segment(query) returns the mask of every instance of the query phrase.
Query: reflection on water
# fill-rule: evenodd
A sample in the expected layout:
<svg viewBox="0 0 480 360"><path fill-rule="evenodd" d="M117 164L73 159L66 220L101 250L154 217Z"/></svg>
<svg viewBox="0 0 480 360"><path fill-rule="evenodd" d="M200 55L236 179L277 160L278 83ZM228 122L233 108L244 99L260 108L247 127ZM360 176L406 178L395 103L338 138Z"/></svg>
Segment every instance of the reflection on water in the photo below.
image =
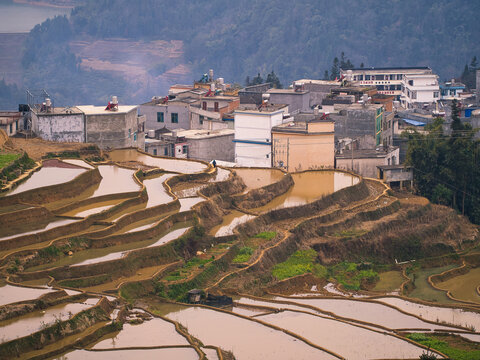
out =
<svg viewBox="0 0 480 360"><path fill-rule="evenodd" d="M412 302L398 298L392 297L387 297L383 298L378 298L377 300L397 307L404 311L414 314L428 320L442 323L458 325L458 326L469 327L474 326L476 330L480 329L480 313L453 308L430 306Z"/></svg>
<svg viewBox="0 0 480 360"><path fill-rule="evenodd" d="M223 217L223 220L221 224L212 228L209 234L217 237L221 236L232 235L234 230L237 226L246 222L251 219L255 218L255 216L243 213L234 209L231 213Z"/></svg>
<svg viewBox="0 0 480 360"><path fill-rule="evenodd" d="M246 186L247 186L246 191L266 186L277 182L281 180L285 174L277 169L267 169L245 168L235 168L234 170L240 178L241 177Z"/></svg>
<svg viewBox="0 0 480 360"><path fill-rule="evenodd" d="M78 159L62 159L62 163L63 162L79 166L90 169L94 169L95 168L86 162L82 160Z"/></svg>
<svg viewBox="0 0 480 360"><path fill-rule="evenodd" d="M174 200L167 190L163 184L166 180L176 175L169 173L167 174L159 175L152 178L144 179L143 182L146 187L148 196L147 208L163 204L170 202Z"/></svg>
<svg viewBox="0 0 480 360"><path fill-rule="evenodd" d="M231 172L230 170L225 169L221 168L217 168L217 173L215 177L209 180L209 182L218 182L227 180ZM242 170L240 169L235 169L238 170Z"/></svg>
<svg viewBox="0 0 480 360"><path fill-rule="evenodd" d="M73 266L79 266L99 263L112 260L119 259L125 256L133 250L139 249L141 248L158 246L164 244L168 242L176 239L180 236L184 234L189 228L182 228L175 230L171 231L153 243L147 246L139 246L141 242L137 243L133 243L132 246L137 245L136 247L131 250L127 251L120 251L111 253L100 257L92 258L83 261L79 263L74 264ZM110 251L113 247L109 247ZM150 242L153 240L149 240Z"/></svg>
<svg viewBox="0 0 480 360"><path fill-rule="evenodd" d="M139 184L134 181L133 175L135 171L133 170L121 168L113 165L102 165L98 166L102 179L100 185L96 190L92 196L92 197L110 194L128 192L139 191L141 188Z"/></svg>
<svg viewBox="0 0 480 360"><path fill-rule="evenodd" d="M287 310L278 314L272 314L259 317L260 320L273 324L294 332L306 338L314 343L322 346L348 359L411 359L418 358L423 353L423 349L416 346L406 341L385 334L374 332L369 330L331 319L326 319L302 313L292 312Z"/></svg>
<svg viewBox="0 0 480 360"><path fill-rule="evenodd" d="M189 307L182 310L167 314L168 318L179 322L188 329L188 332L206 344L213 344L233 353L238 360L246 359L250 360L255 359L265 360L270 359L334 359L334 357L307 344L291 336L258 323L224 313L208 309L196 307Z"/></svg>
<svg viewBox="0 0 480 360"><path fill-rule="evenodd" d="M98 302L97 298L86 299L85 303L78 303L60 304L49 308L45 310L36 311L16 318L0 322L0 327L2 330L2 335L0 338L0 342L5 342L16 338L25 336L38 331L45 327L53 324L56 320L60 319L64 321L70 318L76 314L84 310L93 306Z"/></svg>
<svg viewBox="0 0 480 360"><path fill-rule="evenodd" d="M34 234L54 228L60 226L69 224L80 220L59 218L58 217L53 219L61 219L59 220L53 221L49 223L44 227L40 229L36 229L34 230L21 233L17 233L17 234L5 237L0 238L0 241L14 238L27 235Z"/></svg>
<svg viewBox="0 0 480 360"><path fill-rule="evenodd" d="M358 183L359 179L356 177L346 173L330 171L311 171L300 173L293 173L292 176L294 183L292 187L284 194L275 198L270 202L264 206L252 210L260 213L280 208L298 206L310 203L341 189Z"/></svg>
<svg viewBox="0 0 480 360"><path fill-rule="evenodd" d="M42 187L64 183L73 180L74 178L87 170L82 168L70 168L48 167L43 167L38 171L34 172L31 177L14 189L8 192L7 196Z"/></svg>
<svg viewBox="0 0 480 360"><path fill-rule="evenodd" d="M158 318L154 318L139 325L124 324L123 329L119 332L109 334L101 338L92 348L95 349L106 349L128 347L143 347L167 345L189 345L188 341L176 331L174 324Z"/></svg>
<svg viewBox="0 0 480 360"><path fill-rule="evenodd" d="M144 349L101 351L97 351L77 350L66 354L66 355L55 358L57 360L102 360L106 359L119 360L129 360L133 359L150 360L196 360L200 358L193 348L167 348L165 349Z"/></svg>
<svg viewBox="0 0 480 360"><path fill-rule="evenodd" d="M169 158L161 158L143 154L134 149L122 149L118 150L115 150L109 153L110 157L112 161L120 162L137 161L149 166L155 167L169 171L189 174L204 171L207 169L207 165L199 162Z"/></svg>
<svg viewBox="0 0 480 360"><path fill-rule="evenodd" d="M23 287L13 286L8 284L4 284L6 285L0 286L0 306L20 301L27 300L35 299L44 294L55 291L51 289L40 289Z"/></svg>
<svg viewBox="0 0 480 360"><path fill-rule="evenodd" d="M185 198L179 199L179 201L181 206L179 210L179 212L181 212L191 210L192 207L197 204L206 200L202 197L187 197L189 198Z"/></svg>

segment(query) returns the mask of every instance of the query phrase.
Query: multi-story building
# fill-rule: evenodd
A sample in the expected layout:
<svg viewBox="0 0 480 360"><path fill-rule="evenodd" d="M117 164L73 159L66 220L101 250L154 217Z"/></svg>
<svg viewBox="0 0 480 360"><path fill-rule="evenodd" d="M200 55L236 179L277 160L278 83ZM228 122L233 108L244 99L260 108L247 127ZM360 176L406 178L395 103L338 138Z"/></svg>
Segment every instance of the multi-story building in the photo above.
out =
<svg viewBox="0 0 480 360"><path fill-rule="evenodd" d="M8 136L12 136L16 134L19 129L23 128L23 122L21 125L20 123L23 118L22 112L6 111L0 111L0 129L4 130Z"/></svg>
<svg viewBox="0 0 480 360"><path fill-rule="evenodd" d="M446 100L461 99L461 94L465 91L466 87L464 83L456 82L454 78L450 82L446 82L442 84L440 84L440 92L441 98L442 100Z"/></svg>
<svg viewBox="0 0 480 360"><path fill-rule="evenodd" d="M208 96L203 96L197 102L190 104L189 108L190 114L190 122L189 129L198 129L215 130L228 128L233 129L233 111L238 108L240 104L240 98L237 96L226 96L222 95L208 94Z"/></svg>
<svg viewBox="0 0 480 360"><path fill-rule="evenodd" d="M234 138L235 148L235 162L241 166L258 167L272 167L272 142L271 131L274 126L281 125L284 121L284 114L288 113L288 106L275 104L262 104L261 106L249 105L243 105L234 111L235 136ZM285 121L291 121L291 117L289 119Z"/></svg>
<svg viewBox="0 0 480 360"><path fill-rule="evenodd" d="M382 67L376 68L372 67L370 68L356 68L347 70L341 69L341 75L346 77L349 80L359 85L372 85L376 86L379 93L387 95L394 95L398 101L402 93L402 82L405 75L428 74L432 74L432 70L428 67Z"/></svg>
<svg viewBox="0 0 480 360"><path fill-rule="evenodd" d="M408 109L414 108L414 104L423 103L421 104L430 103L434 103L440 99L440 90L438 80L438 76L434 74L409 74L404 76L402 82L402 94L400 98L403 107Z"/></svg>
<svg viewBox="0 0 480 360"><path fill-rule="evenodd" d="M291 172L313 169L326 168L333 168L335 156L334 125L334 121L330 119L325 114L319 115L310 114L308 115L300 114L296 117L294 122L290 122L279 125L272 128L272 142L273 166Z"/></svg>

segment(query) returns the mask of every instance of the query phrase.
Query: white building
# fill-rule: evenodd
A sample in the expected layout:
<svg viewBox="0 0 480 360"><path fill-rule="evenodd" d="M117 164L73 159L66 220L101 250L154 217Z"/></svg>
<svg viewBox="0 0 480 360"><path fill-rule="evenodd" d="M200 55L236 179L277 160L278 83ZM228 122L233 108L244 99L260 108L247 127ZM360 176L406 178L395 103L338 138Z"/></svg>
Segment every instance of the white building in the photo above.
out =
<svg viewBox="0 0 480 360"><path fill-rule="evenodd" d="M400 98L403 107L407 109L413 108L413 103L433 103L439 101L440 91L438 80L438 76L434 74L413 74L411 75L405 75L402 81L402 94Z"/></svg>
<svg viewBox="0 0 480 360"><path fill-rule="evenodd" d="M288 113L288 106L284 105L275 105L271 104L258 107L254 105L245 105L234 111L235 136L233 140L235 144L235 161L239 166L258 167L272 167L272 159L271 131L272 127L282 124L284 120L284 115ZM291 121L291 117L285 120L286 121Z"/></svg>
<svg viewBox="0 0 480 360"><path fill-rule="evenodd" d="M428 67L386 67L378 68L373 67L369 68L356 68L349 70L341 69L341 75L345 76L349 80L354 82L358 85L363 86L367 85L372 86L376 86L378 93L388 95L394 95L398 101L402 93L402 82L405 75L426 74L433 74L432 70Z"/></svg>

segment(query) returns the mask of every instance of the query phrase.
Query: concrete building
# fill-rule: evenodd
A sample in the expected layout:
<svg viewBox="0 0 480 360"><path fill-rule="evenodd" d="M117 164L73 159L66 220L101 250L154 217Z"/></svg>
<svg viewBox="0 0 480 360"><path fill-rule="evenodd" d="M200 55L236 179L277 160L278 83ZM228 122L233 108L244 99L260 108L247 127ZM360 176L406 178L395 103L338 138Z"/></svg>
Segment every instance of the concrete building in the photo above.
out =
<svg viewBox="0 0 480 360"><path fill-rule="evenodd" d="M399 157L399 147L390 147L386 149L381 147L377 149L355 149L351 150L351 148L335 156L336 162L336 166L338 169L349 170L361 175L362 176L376 179L378 174L377 169L378 166L387 165L398 165Z"/></svg>
<svg viewBox="0 0 480 360"><path fill-rule="evenodd" d="M342 82L338 81L322 80L307 79L296 80L295 83L302 83L304 90L309 92L310 101L309 105L311 109L316 106L321 105L324 98L331 93L332 90L340 87Z"/></svg>
<svg viewBox="0 0 480 360"><path fill-rule="evenodd" d="M278 89L270 88L266 93L270 95L269 102L273 104L283 104L288 105L289 110L291 113L311 111L310 104L310 92L304 88L304 84L300 82L294 82L292 89Z"/></svg>
<svg viewBox="0 0 480 360"><path fill-rule="evenodd" d="M410 109L414 108L414 104L425 104L434 103L438 101L440 97L440 90L438 80L438 76L434 74L409 74L404 76L402 83L402 95L399 97L403 108Z"/></svg>
<svg viewBox="0 0 480 360"><path fill-rule="evenodd" d="M201 97L197 102L191 104L189 108L190 112L190 125L189 129L196 129L215 130L228 128L233 129L233 111L238 108L240 104L240 98L236 96L210 95Z"/></svg>
<svg viewBox="0 0 480 360"><path fill-rule="evenodd" d="M251 104L260 105L262 102L262 95L268 91L272 87L272 83L265 83L261 84L249 86L242 89L237 93L240 99L240 104Z"/></svg>
<svg viewBox="0 0 480 360"><path fill-rule="evenodd" d="M413 169L410 167L405 167L401 165L381 165L377 166L378 172L378 178L387 184L391 187L398 187L402 190L406 183L411 187L413 186Z"/></svg>
<svg viewBox="0 0 480 360"><path fill-rule="evenodd" d="M344 69L340 70L341 75L346 77L358 85L362 86L367 85L374 85L380 94L391 95L395 96L395 100L400 100L400 96L402 95L402 82L405 75L424 74L432 74L432 70L428 67L380 67L378 68L373 67L369 68L355 68L350 70Z"/></svg>
<svg viewBox="0 0 480 360"><path fill-rule="evenodd" d="M381 144L381 135L384 116L384 109L382 105L376 104L360 104L356 103L347 105L339 104L335 105L334 108L337 113L330 114L329 117L335 121L335 139L338 141L343 138L355 139L364 136L370 136L375 142L377 146Z"/></svg>
<svg viewBox="0 0 480 360"><path fill-rule="evenodd" d="M233 141L234 135L234 130L230 129L220 129L211 131L207 130L175 130L171 132L164 132L157 134L155 138L145 138L145 151L153 155L168 156L179 158L187 158L208 161L209 163L212 159L231 162L234 160L234 145Z"/></svg>
<svg viewBox="0 0 480 360"><path fill-rule="evenodd" d="M284 121L284 114L288 113L288 106L284 105L264 104L259 107L252 105L243 105L234 111L235 127L235 135L234 139L235 147L235 162L241 166L260 167L272 167L271 129L275 126L281 125ZM292 121L290 118L285 121Z"/></svg>
<svg viewBox="0 0 480 360"><path fill-rule="evenodd" d="M44 140L60 142L86 142L86 119L83 112L77 107L41 107L37 108L33 107L31 113L32 129L35 134Z"/></svg>
<svg viewBox="0 0 480 360"><path fill-rule="evenodd" d="M272 162L274 167L280 168L286 171L291 172L313 169L328 168L334 168L335 151L334 130L334 121L325 116L312 114L308 120L290 122L279 125L272 128L272 149L273 157Z"/></svg>
<svg viewBox="0 0 480 360"><path fill-rule="evenodd" d="M4 130L8 136L14 136L17 132L17 131L21 129L23 125L21 122L23 118L22 112L4 111L0 111L0 129Z"/></svg>
<svg viewBox="0 0 480 360"><path fill-rule="evenodd" d="M446 100L461 99L461 94L465 92L466 87L464 83L456 82L454 78L450 82L446 82L442 84L440 84L440 97L442 100Z"/></svg>
<svg viewBox="0 0 480 360"><path fill-rule="evenodd" d="M84 105L86 106L76 106L85 115L85 141L89 143L93 143L104 149L110 148L113 149L117 148L136 147L144 150L144 144L145 136L144 132L145 124L145 116L137 116L138 106L117 105L116 110L108 110L103 106Z"/></svg>

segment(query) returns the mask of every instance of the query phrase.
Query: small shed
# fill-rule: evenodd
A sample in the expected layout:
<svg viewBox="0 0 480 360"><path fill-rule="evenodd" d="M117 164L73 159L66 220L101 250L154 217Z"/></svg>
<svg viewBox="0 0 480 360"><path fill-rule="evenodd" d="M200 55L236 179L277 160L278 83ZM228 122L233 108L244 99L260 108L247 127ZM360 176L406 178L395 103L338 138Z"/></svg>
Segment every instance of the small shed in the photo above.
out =
<svg viewBox="0 0 480 360"><path fill-rule="evenodd" d="M188 292L188 299L189 303L196 304L200 303L202 298L203 291L199 289L193 289L189 291Z"/></svg>
<svg viewBox="0 0 480 360"><path fill-rule="evenodd" d="M411 184L409 185L412 186L413 180L413 172L412 167L406 167L402 165L381 165L377 166L378 172L378 179L379 179L386 183L390 186L399 186L402 190L406 182Z"/></svg>

